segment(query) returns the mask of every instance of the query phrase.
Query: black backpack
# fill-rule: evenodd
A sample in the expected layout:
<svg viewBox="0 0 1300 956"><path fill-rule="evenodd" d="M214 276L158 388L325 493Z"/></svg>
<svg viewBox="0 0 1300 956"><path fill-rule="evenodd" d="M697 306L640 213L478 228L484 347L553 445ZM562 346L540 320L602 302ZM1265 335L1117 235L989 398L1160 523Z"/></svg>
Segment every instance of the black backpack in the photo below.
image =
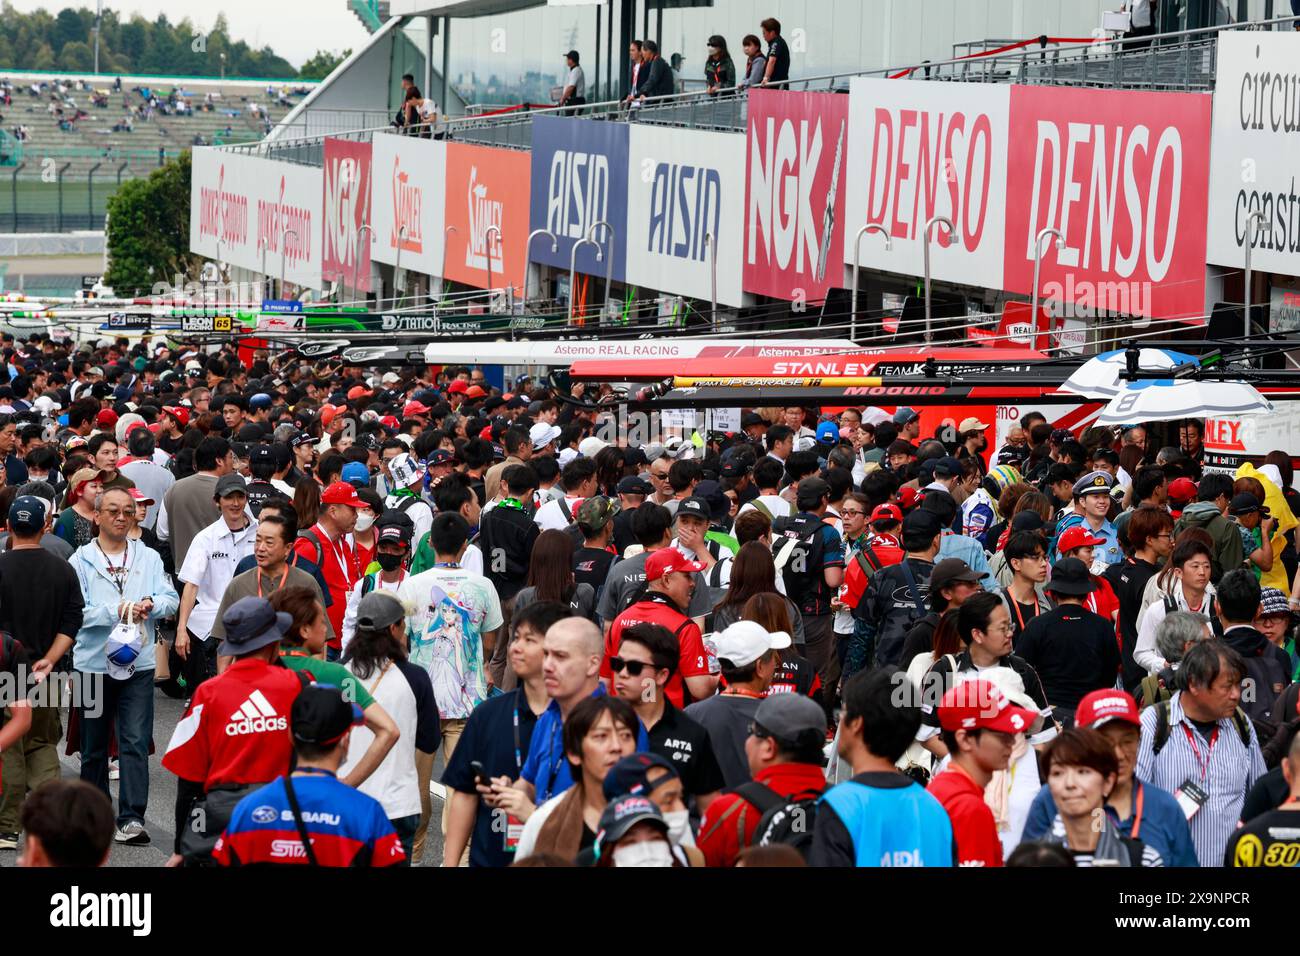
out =
<svg viewBox="0 0 1300 956"><path fill-rule="evenodd" d="M821 532L824 522L815 516L782 516L773 523L772 536L772 551L777 573L783 575L788 596L803 592L798 583L792 588L792 582L811 580L815 574L820 574L822 557L824 552L824 542Z"/></svg>
<svg viewBox="0 0 1300 956"><path fill-rule="evenodd" d="M323 560L324 554L323 545L318 535L310 528L301 530L297 534L297 539L305 539L311 542L315 550L314 562L317 568L323 568Z"/></svg>
<svg viewBox="0 0 1300 956"><path fill-rule="evenodd" d="M1247 701L1243 693L1241 708L1253 723L1260 741L1271 740L1277 729L1278 723L1273 714L1273 707L1281 691L1274 688L1285 688L1289 681L1289 676L1272 652L1273 644L1263 645L1256 655L1242 655L1253 694L1253 700Z"/></svg>
<svg viewBox="0 0 1300 956"><path fill-rule="evenodd" d="M807 860L812 846L817 807L822 792L803 791L789 798L783 797L764 784L750 780L731 791L742 798L719 817L708 834L700 836L702 841L730 817L735 815L739 846L743 849L748 846L788 845L796 849ZM750 840L745 839L745 820L750 807L756 809L761 815Z"/></svg>

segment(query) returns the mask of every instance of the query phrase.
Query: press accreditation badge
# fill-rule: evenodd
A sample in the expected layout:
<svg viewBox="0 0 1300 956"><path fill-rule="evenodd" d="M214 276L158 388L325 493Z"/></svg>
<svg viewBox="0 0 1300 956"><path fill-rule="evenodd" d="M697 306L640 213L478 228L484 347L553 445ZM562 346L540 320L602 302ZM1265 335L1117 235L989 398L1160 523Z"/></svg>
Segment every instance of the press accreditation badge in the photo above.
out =
<svg viewBox="0 0 1300 956"><path fill-rule="evenodd" d="M512 815L507 815L507 823L504 840L504 850L508 853L514 853L519 845L524 827L524 823L516 817Z"/></svg>
<svg viewBox="0 0 1300 956"><path fill-rule="evenodd" d="M1197 783L1189 778L1182 783L1174 793L1175 798L1188 820L1191 820L1209 799L1208 793Z"/></svg>

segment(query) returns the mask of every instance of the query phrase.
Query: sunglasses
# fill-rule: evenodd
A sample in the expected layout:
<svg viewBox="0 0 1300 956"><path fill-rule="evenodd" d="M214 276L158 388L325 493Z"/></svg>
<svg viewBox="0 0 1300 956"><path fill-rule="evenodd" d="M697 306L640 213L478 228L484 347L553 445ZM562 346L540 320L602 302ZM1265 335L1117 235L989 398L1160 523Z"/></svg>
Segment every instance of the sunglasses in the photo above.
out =
<svg viewBox="0 0 1300 956"><path fill-rule="evenodd" d="M612 673L618 673L626 669L627 673L633 677L639 677L646 668L653 670L655 665L646 662L626 660L619 657L610 657L610 664Z"/></svg>

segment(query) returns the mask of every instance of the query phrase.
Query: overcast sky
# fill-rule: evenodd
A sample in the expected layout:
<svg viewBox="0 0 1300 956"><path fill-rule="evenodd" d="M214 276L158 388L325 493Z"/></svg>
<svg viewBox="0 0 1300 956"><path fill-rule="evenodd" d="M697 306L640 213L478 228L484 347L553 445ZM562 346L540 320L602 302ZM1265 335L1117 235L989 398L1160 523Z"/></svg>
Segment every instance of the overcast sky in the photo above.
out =
<svg viewBox="0 0 1300 956"><path fill-rule="evenodd" d="M319 49L339 52L347 48L358 49L365 41L368 33L343 0L218 0L214 3L194 0L104 0L103 8L115 10L122 21L137 13L152 21L162 12L174 24L188 17L198 28L210 28L219 12L225 13L233 40L243 40L255 49L266 45L298 67ZM16 9L27 12L43 8L53 14L66 7L95 9L95 0L9 0Z"/></svg>

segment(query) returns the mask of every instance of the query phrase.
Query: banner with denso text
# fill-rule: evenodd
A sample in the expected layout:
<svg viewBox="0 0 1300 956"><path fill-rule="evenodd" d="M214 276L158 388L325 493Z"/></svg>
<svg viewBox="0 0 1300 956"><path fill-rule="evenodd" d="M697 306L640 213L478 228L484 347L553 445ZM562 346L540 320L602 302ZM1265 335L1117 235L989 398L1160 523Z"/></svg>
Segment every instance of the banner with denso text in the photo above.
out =
<svg viewBox="0 0 1300 956"><path fill-rule="evenodd" d="M748 102L744 290L795 302L823 300L828 289L843 285L843 222L846 173L844 163L848 134L849 98L831 93L804 93L757 89L750 93Z"/></svg>
<svg viewBox="0 0 1300 956"><path fill-rule="evenodd" d="M360 226L370 222L371 178L371 144L327 137L324 142L322 255L323 276L327 279L341 277L348 288L359 288L367 292L371 290L371 270L370 249L374 238L371 232L360 233Z"/></svg>
<svg viewBox="0 0 1300 956"><path fill-rule="evenodd" d="M190 251L257 272L263 271L299 286L318 290L322 286L320 205L322 192L322 169L271 160L210 148L195 148L192 159Z"/></svg>
<svg viewBox="0 0 1300 956"><path fill-rule="evenodd" d="M1065 238L1062 250L1044 237L1040 278L1040 297L1062 303L1065 316L1111 311L1147 317L1197 320L1205 314L1207 201L1211 100L1206 94L1070 89L1015 85L1011 90L1004 289L1024 294L1032 293L1035 238L1044 227L1058 228Z"/></svg>
<svg viewBox="0 0 1300 956"><path fill-rule="evenodd" d="M1256 270L1300 276L1300 186L1296 159L1300 156L1300 33L1293 32L1225 32L1219 35L1211 159L1208 262L1243 269L1247 227L1252 213L1259 212L1264 218L1256 223L1251 266Z"/></svg>
<svg viewBox="0 0 1300 956"><path fill-rule="evenodd" d="M533 261L568 270L573 245L591 236L605 256L613 254L613 279L623 282L626 272L628 124L539 116L532 123L530 229L550 229L559 244L552 254L550 241L539 237L531 250ZM605 276L609 266L608 259L596 262L597 247L586 242L577 254L576 269L583 274ZM591 230L600 222L608 223L612 230L601 227Z"/></svg>
<svg viewBox="0 0 1300 956"><path fill-rule="evenodd" d="M713 241L716 251L717 296L719 304L742 306L745 166L745 138L738 134L633 125L629 133L627 281L649 288L708 300L711 296Z"/></svg>
<svg viewBox="0 0 1300 956"><path fill-rule="evenodd" d="M887 229L891 248L874 229L860 241L862 267L916 276L924 275L925 226L934 216L950 219L956 235L949 237L942 223L933 225L930 238L931 276L939 280L1002 289L1006 194L1006 164L1011 87L997 84L929 83L855 77L851 83L843 260L852 266L859 229L872 222Z"/></svg>
<svg viewBox="0 0 1300 956"><path fill-rule="evenodd" d="M444 258L444 220L446 145L442 142L391 134L373 136L371 208L374 239L370 254L374 260L431 276L441 276Z"/></svg>
<svg viewBox="0 0 1300 956"><path fill-rule="evenodd" d="M521 298L525 287L525 246L529 230L530 157L526 152L450 142L447 147L445 212L447 239L447 278L481 288L489 288L489 268L491 286L497 289L512 284ZM540 239L536 246L550 245Z"/></svg>

